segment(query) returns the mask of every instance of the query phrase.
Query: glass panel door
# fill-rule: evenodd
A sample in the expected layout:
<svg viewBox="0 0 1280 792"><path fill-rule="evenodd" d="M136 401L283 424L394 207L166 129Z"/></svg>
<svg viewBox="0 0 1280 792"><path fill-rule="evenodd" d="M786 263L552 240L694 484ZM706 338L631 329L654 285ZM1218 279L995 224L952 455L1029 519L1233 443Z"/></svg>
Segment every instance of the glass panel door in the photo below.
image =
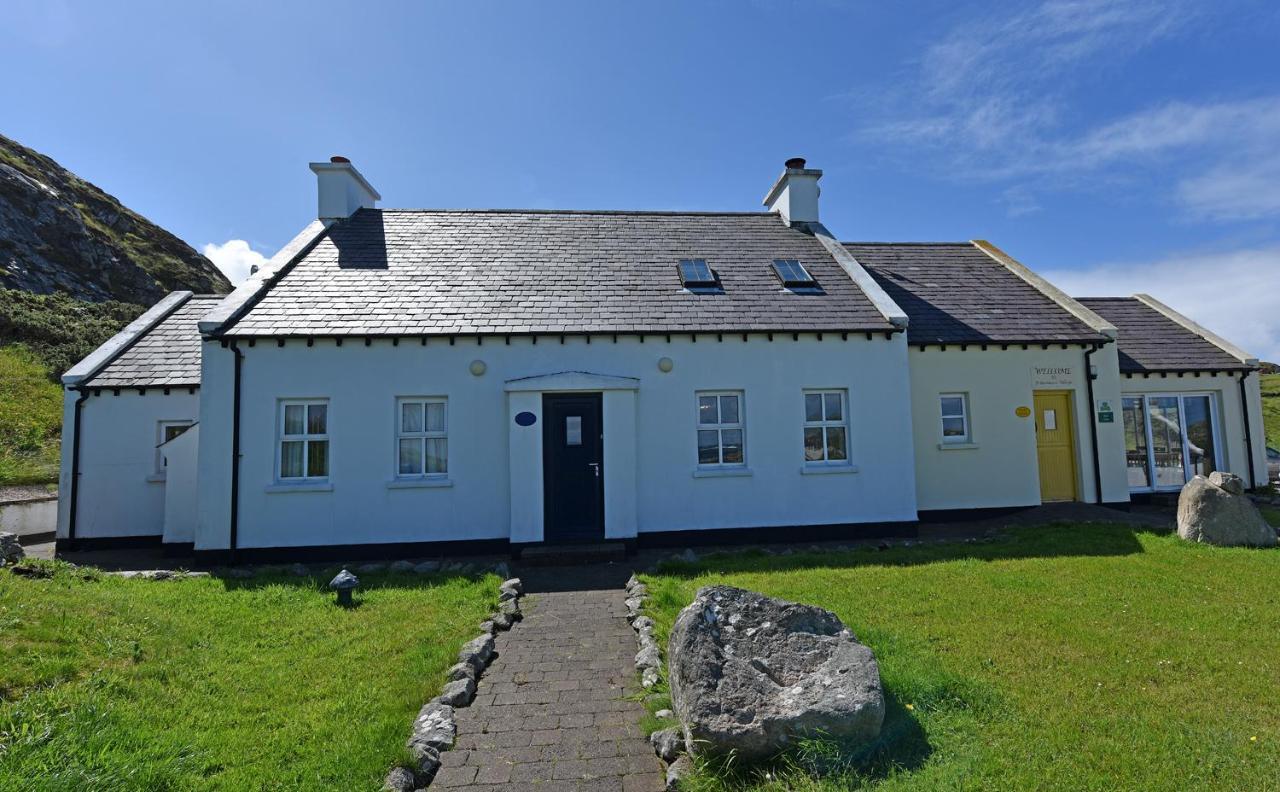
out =
<svg viewBox="0 0 1280 792"><path fill-rule="evenodd" d="M1190 474L1207 476L1218 469L1216 463L1214 430L1209 396L1183 396L1183 408L1186 433L1186 443L1189 454Z"/></svg>
<svg viewBox="0 0 1280 792"><path fill-rule="evenodd" d="M1130 489L1147 489L1151 487L1150 463L1144 403L1141 397L1124 397L1122 402L1126 452L1126 462L1128 485Z"/></svg>
<svg viewBox="0 0 1280 792"><path fill-rule="evenodd" d="M1177 396L1153 396L1148 399L1151 446L1154 459L1155 487L1180 487L1186 482L1180 404Z"/></svg>

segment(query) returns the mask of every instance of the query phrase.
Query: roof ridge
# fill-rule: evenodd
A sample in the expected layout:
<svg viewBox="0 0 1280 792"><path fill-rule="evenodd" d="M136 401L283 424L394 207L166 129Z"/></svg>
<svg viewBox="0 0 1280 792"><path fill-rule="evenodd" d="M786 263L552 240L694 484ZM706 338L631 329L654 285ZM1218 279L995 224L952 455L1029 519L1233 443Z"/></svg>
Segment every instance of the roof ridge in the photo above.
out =
<svg viewBox="0 0 1280 792"><path fill-rule="evenodd" d="M738 216L761 217L777 216L774 212L760 211L667 210L607 209L488 208L391 208L366 208L359 210L386 213L426 213L449 214L561 214L645 216Z"/></svg>
<svg viewBox="0 0 1280 792"><path fill-rule="evenodd" d="M955 246L964 247L969 247L973 245L968 241L959 241L955 242L941 241L913 242L909 241L841 241L840 244L845 245L872 246L904 246L927 247L951 247Z"/></svg>

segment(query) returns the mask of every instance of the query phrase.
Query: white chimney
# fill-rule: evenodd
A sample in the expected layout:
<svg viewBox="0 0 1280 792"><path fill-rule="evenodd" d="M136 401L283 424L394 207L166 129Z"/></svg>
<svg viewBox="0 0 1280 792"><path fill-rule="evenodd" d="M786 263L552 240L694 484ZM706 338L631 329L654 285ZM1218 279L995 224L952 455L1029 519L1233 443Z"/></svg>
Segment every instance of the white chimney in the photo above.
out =
<svg viewBox="0 0 1280 792"><path fill-rule="evenodd" d="M346 157L334 156L326 163L310 163L309 167L317 175L318 187L318 218L327 225L348 217L361 208L373 208L381 197Z"/></svg>
<svg viewBox="0 0 1280 792"><path fill-rule="evenodd" d="M802 158L791 158L786 161L784 171L767 194L763 202L764 206L771 212L777 212L788 225L819 222L819 200L820 190L818 182L823 172L817 169L805 169L806 160Z"/></svg>

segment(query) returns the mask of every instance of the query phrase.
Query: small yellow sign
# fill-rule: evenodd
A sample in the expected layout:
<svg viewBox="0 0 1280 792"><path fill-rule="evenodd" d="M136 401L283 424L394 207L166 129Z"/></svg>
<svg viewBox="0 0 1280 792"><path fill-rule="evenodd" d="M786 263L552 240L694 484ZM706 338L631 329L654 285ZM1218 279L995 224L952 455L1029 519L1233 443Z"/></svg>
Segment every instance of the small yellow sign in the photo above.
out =
<svg viewBox="0 0 1280 792"><path fill-rule="evenodd" d="M1016 408L1015 413L1018 417L1023 418L1028 418L1031 414L1031 409L1026 406L1020 406Z"/></svg>

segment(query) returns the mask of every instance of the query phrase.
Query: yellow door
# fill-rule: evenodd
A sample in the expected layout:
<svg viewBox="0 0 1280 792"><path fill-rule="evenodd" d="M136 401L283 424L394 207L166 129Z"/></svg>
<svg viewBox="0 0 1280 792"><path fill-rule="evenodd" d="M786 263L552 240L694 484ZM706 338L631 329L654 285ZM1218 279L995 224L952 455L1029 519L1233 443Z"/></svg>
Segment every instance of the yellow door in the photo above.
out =
<svg viewBox="0 0 1280 792"><path fill-rule="evenodd" d="M1036 391L1034 395L1034 406L1041 496L1043 502L1060 501L1072 501L1077 499L1076 459L1071 404L1071 393L1067 391Z"/></svg>

